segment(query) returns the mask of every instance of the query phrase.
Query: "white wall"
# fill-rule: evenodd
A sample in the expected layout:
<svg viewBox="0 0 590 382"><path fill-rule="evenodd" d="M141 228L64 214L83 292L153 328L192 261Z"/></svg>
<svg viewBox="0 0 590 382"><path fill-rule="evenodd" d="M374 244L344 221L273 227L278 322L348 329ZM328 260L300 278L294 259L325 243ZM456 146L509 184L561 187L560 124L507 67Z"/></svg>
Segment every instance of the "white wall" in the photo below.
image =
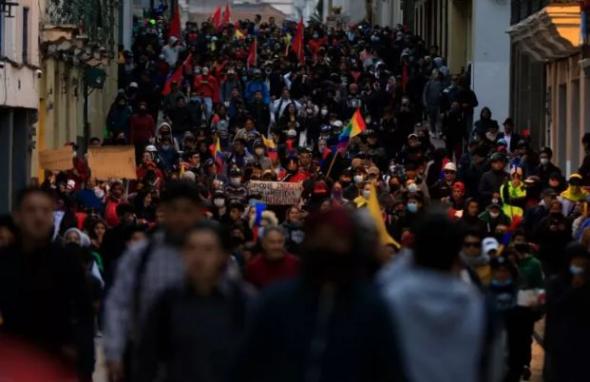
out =
<svg viewBox="0 0 590 382"><path fill-rule="evenodd" d="M374 3L375 5L375 14L374 23L383 26L388 26L393 27L399 24L403 24L403 16L401 8L401 0L378 0Z"/></svg>
<svg viewBox="0 0 590 382"><path fill-rule="evenodd" d="M475 120L479 119L480 109L487 105L492 110L493 116L501 124L505 118L509 116L510 62L510 41L509 36L506 32L510 22L510 2L506 0L478 0L473 2L473 46L472 83L480 104L475 111Z"/></svg>
<svg viewBox="0 0 590 382"><path fill-rule="evenodd" d="M366 18L366 8L364 0L333 0L331 4L335 7L342 7L341 15L346 19L353 23L359 22ZM328 4L330 0L324 0L324 15L327 16L329 12Z"/></svg>

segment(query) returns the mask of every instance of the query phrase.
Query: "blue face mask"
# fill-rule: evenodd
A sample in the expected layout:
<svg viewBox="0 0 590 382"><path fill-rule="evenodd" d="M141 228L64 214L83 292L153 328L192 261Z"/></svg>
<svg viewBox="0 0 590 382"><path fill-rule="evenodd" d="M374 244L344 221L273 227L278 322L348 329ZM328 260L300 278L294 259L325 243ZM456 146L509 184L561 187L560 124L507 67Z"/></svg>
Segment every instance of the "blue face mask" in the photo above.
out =
<svg viewBox="0 0 590 382"><path fill-rule="evenodd" d="M491 284L496 287L506 287L511 286L513 282L512 279L502 280L502 281L500 280L492 279Z"/></svg>
<svg viewBox="0 0 590 382"><path fill-rule="evenodd" d="M569 271L570 269L570 273L574 276L580 276L584 275L585 271L584 268L575 265L571 265Z"/></svg>
<svg viewBox="0 0 590 382"><path fill-rule="evenodd" d="M410 203L406 205L407 209L410 213L416 213L418 210L418 205L415 203Z"/></svg>

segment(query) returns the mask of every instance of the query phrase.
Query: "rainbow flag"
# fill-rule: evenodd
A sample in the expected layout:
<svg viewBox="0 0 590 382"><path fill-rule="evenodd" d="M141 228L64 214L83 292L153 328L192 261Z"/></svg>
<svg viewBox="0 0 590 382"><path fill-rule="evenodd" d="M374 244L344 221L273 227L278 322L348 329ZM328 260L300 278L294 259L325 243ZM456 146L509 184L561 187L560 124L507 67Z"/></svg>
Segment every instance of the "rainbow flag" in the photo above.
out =
<svg viewBox="0 0 590 382"><path fill-rule="evenodd" d="M362 115L358 108L353 115L349 123L342 132L339 137L339 141L337 147L339 151L345 150L349 143L350 139L360 134L366 130L366 125Z"/></svg>
<svg viewBox="0 0 590 382"><path fill-rule="evenodd" d="M221 174L224 170L224 156L222 151L221 148L219 136L216 136L215 144L214 142L209 148L213 159L214 159L216 166L217 170L217 174Z"/></svg>

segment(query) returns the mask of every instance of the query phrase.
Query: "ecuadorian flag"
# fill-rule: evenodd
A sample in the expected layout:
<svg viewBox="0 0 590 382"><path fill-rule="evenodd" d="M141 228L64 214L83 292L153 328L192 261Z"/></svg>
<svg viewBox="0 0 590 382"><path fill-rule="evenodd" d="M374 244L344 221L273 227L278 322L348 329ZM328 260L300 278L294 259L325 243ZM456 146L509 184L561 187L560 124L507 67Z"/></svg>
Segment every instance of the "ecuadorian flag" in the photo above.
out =
<svg viewBox="0 0 590 382"><path fill-rule="evenodd" d="M272 138L268 138L263 135L262 134L262 138L263 142L267 149L267 154L269 158L273 161L277 159L277 155L278 155L276 144Z"/></svg>
<svg viewBox="0 0 590 382"><path fill-rule="evenodd" d="M213 159L214 159L216 166L217 170L217 174L219 174L223 173L224 169L224 157L221 148L219 136L216 136L216 140L215 141L210 147L210 151Z"/></svg>
<svg viewBox="0 0 590 382"><path fill-rule="evenodd" d="M350 139L360 134L366 130L366 125L362 115L358 108L353 115L349 123L342 132L339 137L338 148L339 152L345 150L349 143Z"/></svg>

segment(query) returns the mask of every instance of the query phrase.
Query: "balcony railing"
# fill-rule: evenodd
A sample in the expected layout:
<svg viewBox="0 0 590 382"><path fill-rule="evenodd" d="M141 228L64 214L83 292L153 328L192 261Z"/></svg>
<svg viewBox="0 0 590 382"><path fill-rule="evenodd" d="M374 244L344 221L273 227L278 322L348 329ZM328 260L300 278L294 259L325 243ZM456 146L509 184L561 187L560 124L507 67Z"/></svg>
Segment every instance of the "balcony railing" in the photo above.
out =
<svg viewBox="0 0 590 382"><path fill-rule="evenodd" d="M47 0L46 13L42 16L44 23L56 26L73 25L78 26L81 34L87 36L90 42L108 48L114 48L114 33L116 0Z"/></svg>
<svg viewBox="0 0 590 382"><path fill-rule="evenodd" d="M515 24L526 18L531 15L539 11L549 4L561 3L564 4L575 4L580 3L576 0L511 0L511 24Z"/></svg>

